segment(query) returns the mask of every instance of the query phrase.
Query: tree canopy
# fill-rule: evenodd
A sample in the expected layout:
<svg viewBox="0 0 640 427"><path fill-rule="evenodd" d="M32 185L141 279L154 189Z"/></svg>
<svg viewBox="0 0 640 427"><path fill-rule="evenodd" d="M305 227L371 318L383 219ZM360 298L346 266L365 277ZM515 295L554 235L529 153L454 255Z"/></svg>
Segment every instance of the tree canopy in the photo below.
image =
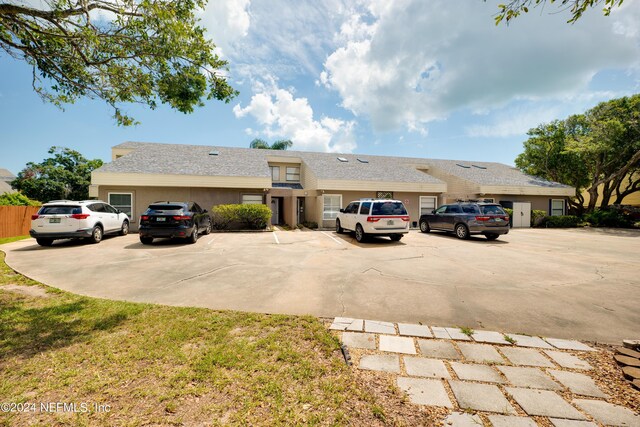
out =
<svg viewBox="0 0 640 427"><path fill-rule="evenodd" d="M6 193L0 194L0 206L38 206L42 204L37 201L29 199L28 197L18 192L13 192L11 193Z"/></svg>
<svg viewBox="0 0 640 427"><path fill-rule="evenodd" d="M142 103L154 109L160 101L184 113L191 113L195 106L202 106L205 98L228 102L238 93L228 84L226 72L227 63L214 53L215 45L205 38L204 29L197 25L196 11L205 6L207 0L41 0L40 2L16 3L0 3L0 47L14 59L26 61L32 68L34 90L44 99L60 107L83 97L102 99L113 108L116 121L121 125L136 124L135 119L123 113L121 103Z"/></svg>
<svg viewBox="0 0 640 427"><path fill-rule="evenodd" d="M495 15L495 21L496 25L500 24L503 20L508 24L512 19L516 18L522 13L528 13L531 7L535 8L540 6L544 7L547 3L552 4L556 3L557 7L560 12L569 11L571 18L566 22L573 23L580 19L585 12L589 9L598 6L603 5L603 14L609 17L612 8L621 6L624 0L510 0L509 2L498 5L499 12Z"/></svg>
<svg viewBox="0 0 640 427"><path fill-rule="evenodd" d="M91 178L91 172L104 164L101 159L88 160L77 151L67 148L54 146L49 149L48 153L54 155L38 163L29 162L26 166L10 184L28 197L43 202L62 199L81 200L87 199L89 195L88 191Z"/></svg>
<svg viewBox="0 0 640 427"><path fill-rule="evenodd" d="M587 211L591 211L596 207L598 196L602 197L600 207L604 208L612 204L620 204L627 195L640 191L640 94L603 102L583 114L571 116L565 120L541 125L527 133L530 137L524 144L524 152L515 159L516 166L527 173L567 184L576 187L576 197L572 204L577 210L581 210L585 204ZM585 202L582 194L583 189L590 195Z"/></svg>
<svg viewBox="0 0 640 427"><path fill-rule="evenodd" d="M257 138L250 142L250 148L259 149L285 150L293 146L293 142L290 140L278 140L271 144L271 145L265 141Z"/></svg>

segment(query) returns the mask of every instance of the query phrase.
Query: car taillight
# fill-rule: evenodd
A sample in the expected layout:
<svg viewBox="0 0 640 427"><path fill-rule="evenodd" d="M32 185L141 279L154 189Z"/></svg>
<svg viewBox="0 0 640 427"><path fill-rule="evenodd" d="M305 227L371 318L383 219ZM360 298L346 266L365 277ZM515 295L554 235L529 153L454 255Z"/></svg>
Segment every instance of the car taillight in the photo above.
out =
<svg viewBox="0 0 640 427"><path fill-rule="evenodd" d="M502 220L509 221L509 216L507 215L505 215L500 218L504 219Z"/></svg>
<svg viewBox="0 0 640 427"><path fill-rule="evenodd" d="M401 219L406 222L410 221L410 217L408 216L402 216Z"/></svg>
<svg viewBox="0 0 640 427"><path fill-rule="evenodd" d="M184 216L173 216L173 219L178 221L183 220L188 220L192 218L190 216L186 216L182 215Z"/></svg>
<svg viewBox="0 0 640 427"><path fill-rule="evenodd" d="M475 216L476 221L486 221L490 220L490 217L488 216Z"/></svg>
<svg viewBox="0 0 640 427"><path fill-rule="evenodd" d="M141 218L142 221L146 221L149 220L149 216L145 215L142 215Z"/></svg>
<svg viewBox="0 0 640 427"><path fill-rule="evenodd" d="M40 216L38 214L34 214L31 216L31 220L37 220Z"/></svg>
<svg viewBox="0 0 640 427"><path fill-rule="evenodd" d="M376 222L380 220L382 218L378 217L374 217L371 216L367 217L367 222Z"/></svg>
<svg viewBox="0 0 640 427"><path fill-rule="evenodd" d="M74 219L76 219L80 220L88 218L91 215L89 214L72 214L70 217Z"/></svg>

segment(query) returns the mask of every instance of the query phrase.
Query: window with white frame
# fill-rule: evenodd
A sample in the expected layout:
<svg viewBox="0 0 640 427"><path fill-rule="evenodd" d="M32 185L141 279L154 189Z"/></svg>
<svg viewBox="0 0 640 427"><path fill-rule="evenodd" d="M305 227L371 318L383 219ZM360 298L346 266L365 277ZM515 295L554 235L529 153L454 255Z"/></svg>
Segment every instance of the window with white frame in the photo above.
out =
<svg viewBox="0 0 640 427"><path fill-rule="evenodd" d="M323 220L334 220L339 212L341 208L342 202L342 195L323 195Z"/></svg>
<svg viewBox="0 0 640 427"><path fill-rule="evenodd" d="M243 194L242 197L241 203L244 204L263 204L263 196L259 194Z"/></svg>
<svg viewBox="0 0 640 427"><path fill-rule="evenodd" d="M433 196L420 196L419 200L420 204L420 215L426 214L430 214L432 211L436 209L437 205L437 198Z"/></svg>
<svg viewBox="0 0 640 427"><path fill-rule="evenodd" d="M565 214L565 203L564 199L552 199L551 204L551 210L550 215L553 216L561 216Z"/></svg>
<svg viewBox="0 0 640 427"><path fill-rule="evenodd" d="M270 166L270 168L272 180L273 181L275 182L280 181L280 167L278 166Z"/></svg>
<svg viewBox="0 0 640 427"><path fill-rule="evenodd" d="M297 182L301 181L300 180L300 167L286 167L286 181Z"/></svg>
<svg viewBox="0 0 640 427"><path fill-rule="evenodd" d="M132 220L136 219L132 216L133 210L133 193L108 193L108 203L117 209L126 214Z"/></svg>

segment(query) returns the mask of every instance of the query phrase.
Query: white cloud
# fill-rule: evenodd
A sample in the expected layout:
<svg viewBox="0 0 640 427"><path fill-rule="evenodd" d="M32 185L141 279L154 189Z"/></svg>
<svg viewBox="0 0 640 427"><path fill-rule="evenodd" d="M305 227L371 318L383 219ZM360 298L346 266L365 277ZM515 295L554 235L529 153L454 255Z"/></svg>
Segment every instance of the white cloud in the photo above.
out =
<svg viewBox="0 0 640 427"><path fill-rule="evenodd" d="M377 130L418 129L433 120L445 118L454 111L464 110L489 112L519 100L561 100L583 92L594 75L603 69L636 67L640 56L638 24L640 20L639 4L628 5L608 18L593 10L574 25L566 24L566 15L531 13L520 17L508 26L494 26L492 15L497 9L493 2L467 2L459 6L445 0L424 2L419 0L401 0L393 2L373 3L356 17L352 17L343 24L337 39L342 43L326 59L320 82L338 92L343 106L357 115L368 115ZM498 133L508 134L523 126L525 122L504 127ZM483 132L479 127L474 132Z"/></svg>
<svg viewBox="0 0 640 427"><path fill-rule="evenodd" d="M205 27L217 46L218 52L221 56L226 56L233 51L233 45L243 38L247 36L251 22L251 18L249 12L250 0L222 0L209 2L201 15L202 24Z"/></svg>
<svg viewBox="0 0 640 427"><path fill-rule="evenodd" d="M233 111L237 118L252 116L263 128L261 132L271 139L282 138L291 139L294 144L293 148L297 150L305 150L331 152L351 152L356 148L353 132L354 122L328 117L322 117L319 121L313 119L313 111L306 98L295 98L291 91L274 86L270 88L264 87L265 91L253 95L249 104L243 108L238 104L234 106Z"/></svg>

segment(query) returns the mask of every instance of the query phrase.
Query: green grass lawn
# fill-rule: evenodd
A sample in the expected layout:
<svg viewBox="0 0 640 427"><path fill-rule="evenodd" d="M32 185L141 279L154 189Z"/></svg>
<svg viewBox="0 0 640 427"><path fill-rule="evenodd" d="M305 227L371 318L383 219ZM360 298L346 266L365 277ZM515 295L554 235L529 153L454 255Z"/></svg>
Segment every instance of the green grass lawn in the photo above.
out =
<svg viewBox="0 0 640 427"><path fill-rule="evenodd" d="M0 245L7 243L11 243L12 242L21 240L29 238L30 236L26 235L28 236L18 236L14 237L0 238Z"/></svg>
<svg viewBox="0 0 640 427"><path fill-rule="evenodd" d="M119 302L79 296L44 286L14 272L4 262L4 253L0 253L0 402L27 403L86 403L90 412L80 412L0 413L0 425L12 426L31 425L286 425L348 425L405 424L402 410L412 410L388 383L376 386L388 394L380 401L375 386L359 377L343 362L337 340L318 319L311 317L269 315ZM109 412L93 410L94 404L109 406ZM44 296L31 295L34 291L47 292ZM393 409L386 408L393 401Z"/></svg>

